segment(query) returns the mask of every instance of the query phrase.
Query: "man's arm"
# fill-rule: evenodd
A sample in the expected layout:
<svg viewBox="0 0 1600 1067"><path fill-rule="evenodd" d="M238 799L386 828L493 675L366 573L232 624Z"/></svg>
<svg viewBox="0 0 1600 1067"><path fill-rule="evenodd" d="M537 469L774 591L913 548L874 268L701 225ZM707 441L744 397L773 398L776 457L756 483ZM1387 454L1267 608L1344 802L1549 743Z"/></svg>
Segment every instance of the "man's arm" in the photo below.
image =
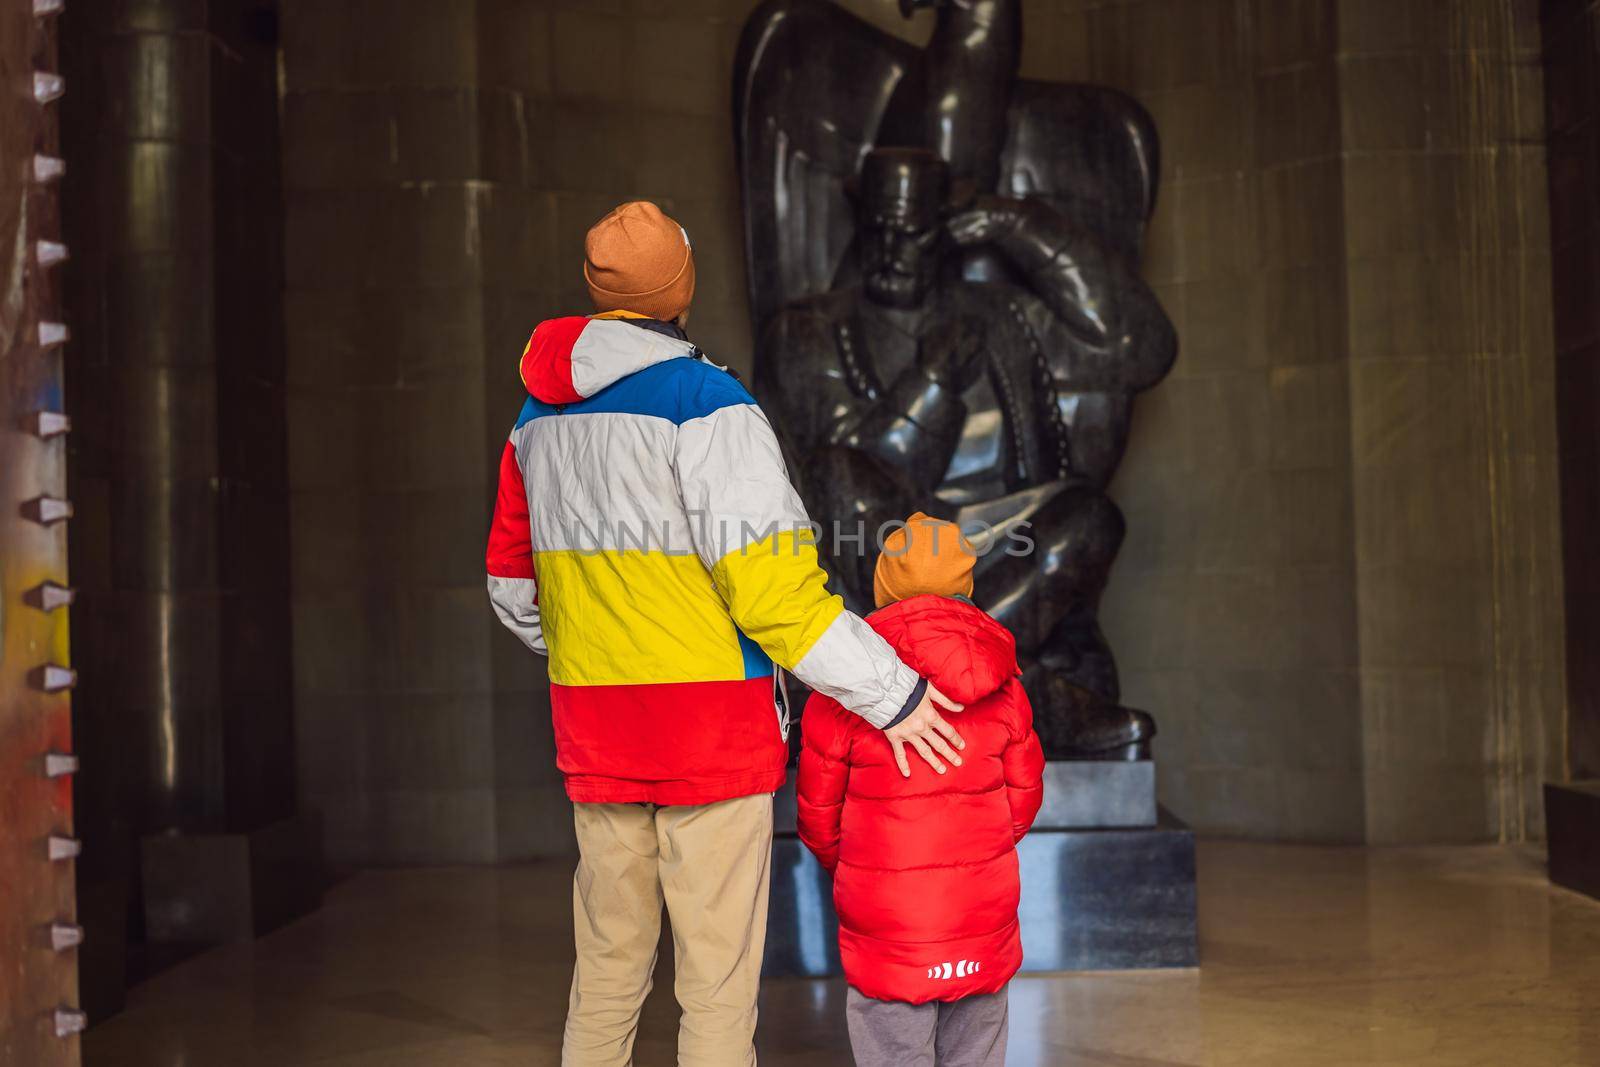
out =
<svg viewBox="0 0 1600 1067"><path fill-rule="evenodd" d="M976 318L956 321L919 344L918 359L885 385L877 380L866 353L847 352L822 314L810 309L790 309L778 315L765 335L763 366L782 369L760 378L762 401L772 406L798 455L808 455L828 446L841 446L876 457L898 473L909 492L932 491L940 483L958 444L967 409L959 397L982 360L983 326Z"/></svg>
<svg viewBox="0 0 1600 1067"><path fill-rule="evenodd" d="M815 531L788 477L773 430L755 401L729 376L703 382L697 405L709 412L679 426L672 462L696 549L739 629L774 660L814 690L832 698L880 729L907 727L901 734L938 768L934 750L959 763L945 738L959 739L932 707L935 702L960 711L901 661L887 642L826 589L826 576L818 562Z"/></svg>
<svg viewBox="0 0 1600 1067"><path fill-rule="evenodd" d="M968 411L960 396L983 366L984 326L980 319L966 317L940 327L919 342L917 359L897 376L868 407L835 425L831 442L874 456L892 466L915 489L930 493L938 487L958 447Z"/></svg>
<svg viewBox="0 0 1600 1067"><path fill-rule="evenodd" d="M499 619L532 650L547 655L538 604L537 583L531 544L530 520L525 485L513 443L508 441L502 454L497 495L486 551L487 586L491 601Z"/></svg>
<svg viewBox="0 0 1600 1067"><path fill-rule="evenodd" d="M1062 349L1073 365L1072 384L1080 391L1136 391L1150 387L1166 375L1177 355L1177 333L1153 293L1131 264L1041 200L981 195L971 208L953 217L947 226L961 246L992 245L1024 274L1033 290L1044 300L1073 341Z"/></svg>

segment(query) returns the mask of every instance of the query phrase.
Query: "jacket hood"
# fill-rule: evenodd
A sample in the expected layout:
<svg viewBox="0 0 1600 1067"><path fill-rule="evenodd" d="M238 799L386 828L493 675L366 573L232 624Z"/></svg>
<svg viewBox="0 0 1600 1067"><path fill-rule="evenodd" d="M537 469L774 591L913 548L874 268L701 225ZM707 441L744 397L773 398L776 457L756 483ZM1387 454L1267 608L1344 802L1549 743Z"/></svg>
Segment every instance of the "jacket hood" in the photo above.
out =
<svg viewBox="0 0 1600 1067"><path fill-rule="evenodd" d="M1019 672L1014 637L1006 628L970 602L927 593L891 604L867 616L869 624L894 647L904 662L951 699L967 704L990 695Z"/></svg>
<svg viewBox="0 0 1600 1067"><path fill-rule="evenodd" d="M697 355L697 349L673 326L653 320L630 320L615 316L574 316L548 320L538 324L521 357L520 374L527 391L537 400L551 404L573 403L594 395L621 378L666 360Z"/></svg>

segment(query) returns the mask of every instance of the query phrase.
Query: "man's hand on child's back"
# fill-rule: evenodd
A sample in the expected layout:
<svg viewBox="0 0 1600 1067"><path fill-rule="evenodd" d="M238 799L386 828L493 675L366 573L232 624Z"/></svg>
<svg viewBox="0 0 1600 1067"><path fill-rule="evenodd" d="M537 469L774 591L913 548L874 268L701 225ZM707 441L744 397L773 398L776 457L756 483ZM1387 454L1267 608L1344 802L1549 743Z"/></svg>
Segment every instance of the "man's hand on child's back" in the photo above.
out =
<svg viewBox="0 0 1600 1067"><path fill-rule="evenodd" d="M956 750L964 749L965 743L955 729L940 715L939 706L951 712L961 712L965 706L944 696L929 682L921 700L908 717L884 731L893 748L896 762L903 776L910 777L910 769L905 750L908 742L937 773L944 774L946 767L940 756L956 767L963 763Z"/></svg>

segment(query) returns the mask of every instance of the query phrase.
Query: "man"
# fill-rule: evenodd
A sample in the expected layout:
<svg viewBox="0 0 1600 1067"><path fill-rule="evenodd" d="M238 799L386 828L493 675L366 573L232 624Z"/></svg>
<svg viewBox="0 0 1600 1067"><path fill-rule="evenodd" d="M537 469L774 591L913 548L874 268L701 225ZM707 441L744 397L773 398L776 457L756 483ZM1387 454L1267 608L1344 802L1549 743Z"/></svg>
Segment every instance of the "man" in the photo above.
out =
<svg viewBox="0 0 1600 1067"><path fill-rule="evenodd" d="M807 515L789 482L768 420L736 378L701 358L684 333L696 279L688 234L652 203L633 201L608 214L587 234L585 275L597 314L540 323L522 355L521 374L529 395L505 448L487 556L489 594L499 618L533 650L548 655L557 756L573 806L580 856L574 890L576 962L563 1047L566 1065L627 1065L642 1004L651 984L663 900L672 919L682 1065L752 1065L757 991L765 933L773 793L785 780L787 718L775 663L886 732L905 774L907 743L942 774L964 743L935 707L961 710L902 663L888 645L826 589Z"/></svg>

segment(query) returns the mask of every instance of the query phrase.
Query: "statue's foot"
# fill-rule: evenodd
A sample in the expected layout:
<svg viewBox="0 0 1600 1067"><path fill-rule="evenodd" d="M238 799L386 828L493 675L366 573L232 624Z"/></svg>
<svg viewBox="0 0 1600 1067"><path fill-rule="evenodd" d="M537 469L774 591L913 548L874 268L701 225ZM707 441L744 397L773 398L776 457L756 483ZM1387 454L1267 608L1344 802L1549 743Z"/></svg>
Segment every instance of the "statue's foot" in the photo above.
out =
<svg viewBox="0 0 1600 1067"><path fill-rule="evenodd" d="M1104 705L1090 714L1079 718L1071 724L1071 729L1055 739L1055 744L1044 744L1047 759L1137 760L1150 758L1150 742L1157 730L1153 717L1143 711L1118 705Z"/></svg>
<svg viewBox="0 0 1600 1067"><path fill-rule="evenodd" d="M1155 720L1148 713L1111 702L1078 685L1060 673L1037 663L1024 673L1024 685L1034 709L1035 728L1048 759L1132 760L1149 758L1151 740L1156 732Z"/></svg>

